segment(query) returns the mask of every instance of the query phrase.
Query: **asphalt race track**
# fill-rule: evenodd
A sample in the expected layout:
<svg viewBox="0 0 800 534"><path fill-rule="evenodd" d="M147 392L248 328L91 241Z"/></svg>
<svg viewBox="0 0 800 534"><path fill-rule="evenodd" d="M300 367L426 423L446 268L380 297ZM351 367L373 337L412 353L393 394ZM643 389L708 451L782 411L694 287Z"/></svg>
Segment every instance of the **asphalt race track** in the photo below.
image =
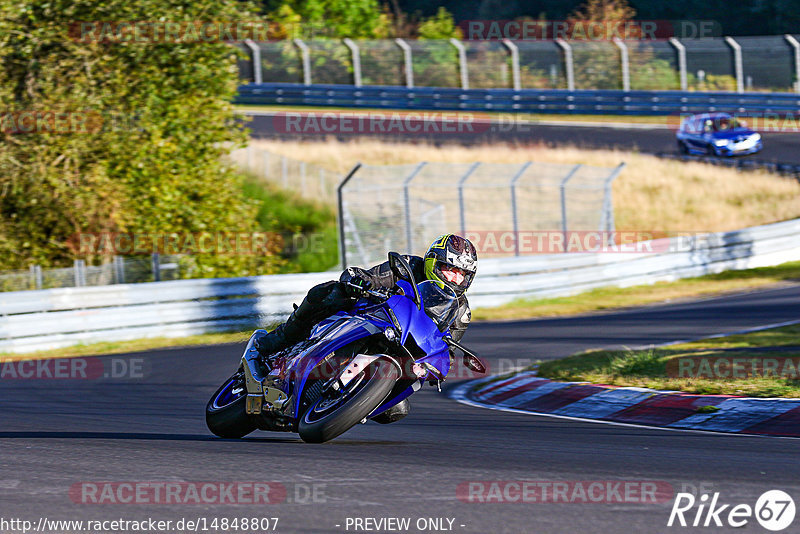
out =
<svg viewBox="0 0 800 534"><path fill-rule="evenodd" d="M207 399L236 366L241 345L161 350L106 358L140 360L143 378L80 380L0 379L0 517L29 519L147 519L280 517L277 532L344 532L347 518L410 517L413 525L420 518L451 518L454 532L487 533L583 533L696 531L692 528L665 528L672 504L612 504L468 503L456 499L457 485L471 481L574 481L641 480L667 482L675 492L697 488L720 493L720 502L754 505L760 493L775 488L800 496L800 440L660 430L582 422L500 412L462 405L427 387L413 397L413 413L402 422L384 426L369 422L324 445L305 445L293 434L256 433L244 441L214 439L206 429L203 412ZM474 324L464 339L496 369L518 359L555 358L589 347L648 344L702 336L791 320L800 317L800 284L787 284L771 289L706 300L682 302L572 318ZM287 501L277 504L86 504L70 487L88 482L164 482L187 481L236 482L275 481L287 488ZM747 532L762 531L753 518ZM734 530L711 527L714 532Z"/></svg>
<svg viewBox="0 0 800 534"><path fill-rule="evenodd" d="M514 123L510 119L494 123L485 128L477 127L468 133L433 131L424 132L378 133L360 131L357 136L406 141L425 141L433 143L456 143L466 145L484 143L501 142L536 145L543 144L549 146L572 145L583 148L603 149L614 148L652 153L677 152L674 131L668 128L636 128ZM743 158L753 158L764 161L799 165L800 161L800 133L781 133L762 133L764 148L760 153ZM283 121L275 119L276 114L268 112L249 113L252 118L248 125L254 138L323 140L327 137L304 127L302 133L295 131L287 132ZM353 134L332 135L341 140L349 140L354 138Z"/></svg>

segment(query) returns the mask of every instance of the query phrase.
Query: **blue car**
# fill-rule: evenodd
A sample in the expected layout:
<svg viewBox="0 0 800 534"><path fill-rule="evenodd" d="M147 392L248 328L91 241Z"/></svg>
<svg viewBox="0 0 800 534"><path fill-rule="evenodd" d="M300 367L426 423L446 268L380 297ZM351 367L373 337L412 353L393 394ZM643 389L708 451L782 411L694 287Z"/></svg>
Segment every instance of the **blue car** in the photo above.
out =
<svg viewBox="0 0 800 534"><path fill-rule="evenodd" d="M726 157L730 156L752 154L760 151L763 146L760 134L747 127L746 123L726 113L708 113L689 116L684 119L676 135L679 152L686 154L702 154Z"/></svg>

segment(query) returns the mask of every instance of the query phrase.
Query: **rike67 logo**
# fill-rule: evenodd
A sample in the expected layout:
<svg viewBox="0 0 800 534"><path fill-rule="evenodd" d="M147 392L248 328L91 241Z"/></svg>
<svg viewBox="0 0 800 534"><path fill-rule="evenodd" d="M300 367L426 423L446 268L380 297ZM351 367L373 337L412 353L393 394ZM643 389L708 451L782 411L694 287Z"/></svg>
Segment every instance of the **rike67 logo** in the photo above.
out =
<svg viewBox="0 0 800 534"><path fill-rule="evenodd" d="M743 527L753 518L765 529L776 532L788 528L794 521L796 510L792 497L782 490L771 490L762 494L757 500L754 507L744 503L735 505L719 503L719 493L715 492L709 499L709 494L703 494L697 499L690 493L678 493L673 504L667 526L696 527L708 527L712 526L721 527L725 525L736 528Z"/></svg>

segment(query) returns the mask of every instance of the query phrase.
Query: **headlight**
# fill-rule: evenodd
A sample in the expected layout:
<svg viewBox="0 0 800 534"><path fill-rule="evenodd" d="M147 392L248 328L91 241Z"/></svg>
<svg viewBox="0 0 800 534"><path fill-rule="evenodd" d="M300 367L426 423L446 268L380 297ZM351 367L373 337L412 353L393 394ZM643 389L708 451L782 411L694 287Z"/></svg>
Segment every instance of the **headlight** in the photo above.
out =
<svg viewBox="0 0 800 534"><path fill-rule="evenodd" d="M757 141L761 140L761 137L759 133L754 133L751 137L752 140Z"/></svg>
<svg viewBox="0 0 800 534"><path fill-rule="evenodd" d="M384 330L384 334L387 340L391 342L395 341L397 337L397 335L396 331L392 328L388 327Z"/></svg>
<svg viewBox="0 0 800 534"><path fill-rule="evenodd" d="M720 139L722 140L718 140L714 141L714 145L720 147L725 146L729 144L729 140L725 139Z"/></svg>

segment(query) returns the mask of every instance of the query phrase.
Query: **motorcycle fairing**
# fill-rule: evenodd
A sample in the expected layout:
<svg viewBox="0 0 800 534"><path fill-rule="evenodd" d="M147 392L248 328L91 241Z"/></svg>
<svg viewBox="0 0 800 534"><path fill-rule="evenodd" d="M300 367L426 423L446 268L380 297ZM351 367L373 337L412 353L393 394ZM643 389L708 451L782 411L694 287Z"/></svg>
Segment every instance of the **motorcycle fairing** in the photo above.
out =
<svg viewBox="0 0 800 534"><path fill-rule="evenodd" d="M293 402L295 415L299 413L301 395L309 376L313 370L325 357L339 349L357 340L382 332L382 330L363 317L352 316L344 312L339 312L320 323L312 332L312 336L321 335L320 339L312 346L289 361L286 366L285 371L286 376L292 377L291 391L296 394Z"/></svg>

